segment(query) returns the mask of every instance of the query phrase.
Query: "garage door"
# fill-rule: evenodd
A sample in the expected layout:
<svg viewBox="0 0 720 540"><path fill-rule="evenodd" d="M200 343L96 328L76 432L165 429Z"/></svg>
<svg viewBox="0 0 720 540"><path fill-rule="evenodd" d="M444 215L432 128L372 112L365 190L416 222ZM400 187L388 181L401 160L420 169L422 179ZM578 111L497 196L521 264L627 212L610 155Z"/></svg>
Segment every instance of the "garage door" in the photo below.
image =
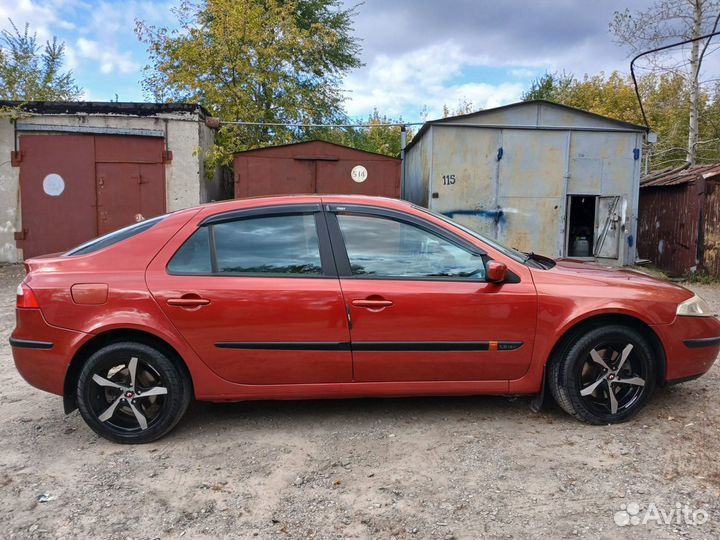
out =
<svg viewBox="0 0 720 540"><path fill-rule="evenodd" d="M21 135L20 142L21 158L20 173L22 230L16 233L17 247L22 249L24 258L66 250L95 237L128 225L139 219L151 217L165 213L165 179L163 159L163 140L159 138L138 137L71 135Z"/></svg>

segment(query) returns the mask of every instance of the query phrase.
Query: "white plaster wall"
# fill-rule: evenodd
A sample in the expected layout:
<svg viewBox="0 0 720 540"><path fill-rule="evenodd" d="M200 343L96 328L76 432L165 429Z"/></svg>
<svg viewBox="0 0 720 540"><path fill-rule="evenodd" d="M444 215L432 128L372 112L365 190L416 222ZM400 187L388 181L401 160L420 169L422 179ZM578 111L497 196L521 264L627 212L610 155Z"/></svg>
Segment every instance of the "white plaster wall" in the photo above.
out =
<svg viewBox="0 0 720 540"><path fill-rule="evenodd" d="M19 168L11 166L10 153L14 149L13 140L14 131L11 123L8 119L0 117L0 262L18 262L19 258L14 239L14 232L19 229Z"/></svg>

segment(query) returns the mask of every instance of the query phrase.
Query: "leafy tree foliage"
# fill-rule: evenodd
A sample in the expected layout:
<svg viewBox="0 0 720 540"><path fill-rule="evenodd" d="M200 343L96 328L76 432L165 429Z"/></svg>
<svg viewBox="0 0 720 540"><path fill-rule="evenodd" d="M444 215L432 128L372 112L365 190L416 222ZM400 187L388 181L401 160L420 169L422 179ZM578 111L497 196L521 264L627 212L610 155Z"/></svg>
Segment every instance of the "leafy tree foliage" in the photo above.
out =
<svg viewBox="0 0 720 540"><path fill-rule="evenodd" d="M12 32L4 30L0 33L0 99L15 101L70 101L79 99L83 92L75 83L71 71L62 71L62 67L65 50L65 45L54 38L43 47L38 44L36 34L29 34L29 25L26 24L22 33L11 19Z"/></svg>
<svg viewBox="0 0 720 540"><path fill-rule="evenodd" d="M559 101L562 95L575 81L574 77L563 72L562 74L558 73L547 73L533 81L530 88L522 94L522 101L536 100Z"/></svg>
<svg viewBox="0 0 720 540"><path fill-rule="evenodd" d="M254 126L226 124L220 129L209 162L228 164L236 151L298 140L306 137L306 130L270 124L295 123L302 124L343 123L346 119L342 106L341 77L351 69L361 66L358 56L361 48L351 34L353 9L344 9L341 0L202 0L198 2L184 0L173 10L179 22L179 29L157 28L137 20L135 33L148 45L149 58L144 85L147 92L159 101L199 101L224 121L258 122L265 125Z"/></svg>
<svg viewBox="0 0 720 540"><path fill-rule="evenodd" d="M307 140L318 139L348 146L358 149L396 157L400 157L402 136L401 130L402 118L396 119L380 114L376 108L366 121L360 122L361 127L341 128L318 128L308 131L302 139ZM411 140L413 133L411 129L406 130L407 143Z"/></svg>

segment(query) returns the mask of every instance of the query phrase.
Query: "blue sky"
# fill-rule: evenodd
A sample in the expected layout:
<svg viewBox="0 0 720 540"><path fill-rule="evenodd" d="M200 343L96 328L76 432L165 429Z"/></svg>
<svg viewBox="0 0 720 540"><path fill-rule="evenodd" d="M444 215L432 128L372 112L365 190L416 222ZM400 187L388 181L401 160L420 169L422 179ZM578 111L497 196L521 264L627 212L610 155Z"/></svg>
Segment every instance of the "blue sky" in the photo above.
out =
<svg viewBox="0 0 720 540"><path fill-rule="evenodd" d="M383 113L410 121L420 120L424 110L430 119L440 115L444 103L452 110L462 100L470 101L478 108L487 108L516 101L534 78L547 71L562 70L576 73L627 70L627 53L613 43L607 29L613 11L627 6L643 8L650 0L503 0L367 0L356 8L355 33L362 42L364 67L349 74L344 83L347 94L346 108L352 117L365 117L376 107ZM28 22L41 41L57 36L67 44L67 63L88 100L143 101L147 99L140 87L147 53L134 34L135 19L141 19L152 25L173 25L174 18L170 11L176 0L0 0L0 28L8 28L10 17L20 27ZM357 5L356 1L346 0L346 6Z"/></svg>

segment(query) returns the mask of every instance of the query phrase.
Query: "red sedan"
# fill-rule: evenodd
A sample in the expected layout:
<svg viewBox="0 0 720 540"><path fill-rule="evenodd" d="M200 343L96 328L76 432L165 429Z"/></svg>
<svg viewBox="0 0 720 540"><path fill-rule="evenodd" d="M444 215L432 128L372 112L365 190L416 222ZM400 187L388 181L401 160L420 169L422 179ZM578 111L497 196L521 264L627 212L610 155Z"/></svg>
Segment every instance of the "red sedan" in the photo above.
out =
<svg viewBox="0 0 720 540"><path fill-rule="evenodd" d="M153 441L170 431L181 418L191 399L218 401L430 395L543 395L546 388L565 411L594 425L625 421L645 404L656 386L695 378L710 369L720 349L720 324L704 301L686 289L636 272L516 252L430 211L399 200L344 196L289 196L233 201L197 207L150 219L87 243L64 254L27 260L27 276L17 291L17 325L10 339L16 366L30 385L63 396L66 413L77 408L91 429L113 441L131 443Z"/></svg>

